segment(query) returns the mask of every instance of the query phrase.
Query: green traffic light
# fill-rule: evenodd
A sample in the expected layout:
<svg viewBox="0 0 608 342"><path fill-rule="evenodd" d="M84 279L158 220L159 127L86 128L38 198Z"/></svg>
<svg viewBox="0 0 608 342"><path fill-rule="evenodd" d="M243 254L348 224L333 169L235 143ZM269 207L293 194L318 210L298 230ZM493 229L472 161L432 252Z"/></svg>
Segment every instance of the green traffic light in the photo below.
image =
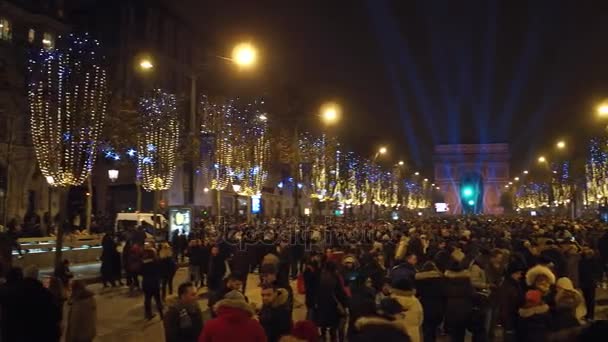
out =
<svg viewBox="0 0 608 342"><path fill-rule="evenodd" d="M465 198L471 197L473 194L473 189L469 187L465 187L464 189L463 187L462 193Z"/></svg>

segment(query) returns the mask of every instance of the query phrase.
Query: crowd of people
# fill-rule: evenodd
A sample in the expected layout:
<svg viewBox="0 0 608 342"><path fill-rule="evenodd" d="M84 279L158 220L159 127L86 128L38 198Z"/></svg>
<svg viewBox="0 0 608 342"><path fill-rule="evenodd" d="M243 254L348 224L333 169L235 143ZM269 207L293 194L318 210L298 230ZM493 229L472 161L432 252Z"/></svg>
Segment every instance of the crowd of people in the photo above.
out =
<svg viewBox="0 0 608 342"><path fill-rule="evenodd" d="M128 285L133 294L140 290L144 293L144 318L153 319L152 298L164 324L167 341L318 341L328 339L332 341L434 341L447 338L453 342L464 341L467 333L476 341L598 341L607 326L595 318L595 296L598 285L605 286L608 263L608 228L598 221L574 221L555 218L487 217L476 216L420 218L396 222L344 222L322 225L304 225L282 222L266 225L232 225L224 227L207 226L186 236L183 232L175 232L166 243L147 242L145 234L135 231L121 237L109 232L102 240L101 273L104 286ZM85 335L67 341L86 341L95 336L95 324L89 322L87 329L69 329L83 324L84 319L94 320L95 298L81 283L57 274L51 285L44 287L29 270L23 276L14 268L1 288L3 334L14 332L22 323L11 323L26 312L18 307L25 287L37 296L37 301L48 302L48 311L40 314L58 336L62 330L69 336L77 332ZM177 286L177 303L167 306L166 298L173 293L174 277L180 266L188 268L188 281ZM261 305L250 302L246 295L248 276L252 273L260 274L256 284L262 299ZM293 322L293 309L298 305L295 293L301 294L306 311L305 320ZM65 301L71 303L66 329L62 329L61 310ZM200 309L199 290L207 287L208 307Z"/></svg>

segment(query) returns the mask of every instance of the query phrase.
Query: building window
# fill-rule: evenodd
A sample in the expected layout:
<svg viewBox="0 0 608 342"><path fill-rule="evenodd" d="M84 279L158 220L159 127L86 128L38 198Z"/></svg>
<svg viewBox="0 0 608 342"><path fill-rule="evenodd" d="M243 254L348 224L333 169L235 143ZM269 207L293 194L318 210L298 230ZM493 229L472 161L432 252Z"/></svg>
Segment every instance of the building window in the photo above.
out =
<svg viewBox="0 0 608 342"><path fill-rule="evenodd" d="M51 33L45 32L43 35L42 44L43 42L43 47L46 49L52 49L54 48L55 40L54 35Z"/></svg>
<svg viewBox="0 0 608 342"><path fill-rule="evenodd" d="M11 31L11 26L10 22L6 19L4 18L0 18L0 40L5 40L10 41L11 39L12 32Z"/></svg>
<svg viewBox="0 0 608 342"><path fill-rule="evenodd" d="M28 42L30 43L34 43L35 39L35 30L31 28L28 31Z"/></svg>

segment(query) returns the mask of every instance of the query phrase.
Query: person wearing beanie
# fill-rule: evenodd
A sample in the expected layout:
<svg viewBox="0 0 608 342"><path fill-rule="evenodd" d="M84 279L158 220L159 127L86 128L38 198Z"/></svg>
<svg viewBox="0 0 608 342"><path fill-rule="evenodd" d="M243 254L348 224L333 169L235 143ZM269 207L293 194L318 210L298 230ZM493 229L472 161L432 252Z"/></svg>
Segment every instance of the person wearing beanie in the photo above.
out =
<svg viewBox="0 0 608 342"><path fill-rule="evenodd" d="M505 339L509 341L515 341L518 315L518 308L524 304L524 290L522 286L523 273L526 271L526 266L520 259L514 259L508 265L504 281L497 290L496 295L498 307L497 319L497 323L502 325L504 330Z"/></svg>
<svg viewBox="0 0 608 342"><path fill-rule="evenodd" d="M543 295L541 291L537 290L528 290L525 295L525 305L518 310L519 318L518 326L519 328L517 333L518 337L517 341L532 342L545 341L551 325L551 315L549 306L543 302L542 297Z"/></svg>
<svg viewBox="0 0 608 342"><path fill-rule="evenodd" d="M405 312L405 316L400 320L403 324L406 331L412 342L422 342L421 333L421 328L423 320L423 308L420 302L415 295L415 285L413 281L406 278L398 280L392 284L391 288L392 296Z"/></svg>
<svg viewBox="0 0 608 342"><path fill-rule="evenodd" d="M470 272L466 269L463 269L463 264L464 254L457 249L452 254L448 269L445 273L445 278L444 285L446 301L445 318L444 324L448 334L453 342L460 342L464 341L465 331L471 319L473 310L473 301L474 289L472 284Z"/></svg>
<svg viewBox="0 0 608 342"><path fill-rule="evenodd" d="M217 317L206 322L197 342L222 342L226 341L253 342L266 342L267 340L263 329L259 322L253 318L254 314L254 310L245 300L243 294L239 291L233 290L226 294L223 299L216 303L213 309L217 312Z"/></svg>

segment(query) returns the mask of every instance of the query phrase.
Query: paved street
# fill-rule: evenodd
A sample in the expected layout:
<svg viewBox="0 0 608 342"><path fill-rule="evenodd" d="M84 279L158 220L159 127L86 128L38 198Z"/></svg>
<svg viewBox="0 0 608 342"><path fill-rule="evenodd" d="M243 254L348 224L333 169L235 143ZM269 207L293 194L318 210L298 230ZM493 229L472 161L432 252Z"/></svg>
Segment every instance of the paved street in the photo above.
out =
<svg viewBox="0 0 608 342"><path fill-rule="evenodd" d="M164 331L158 315L151 321L144 320L143 295L129 296L128 287L102 289L101 284L93 284L88 287L97 294L98 316L98 335L95 341L100 342L121 341L127 342L144 341L149 342L164 341ZM250 274L246 294L251 302L261 304L260 289L256 286L259 280L258 275ZM304 319L305 309L303 305L303 296L296 294L296 307L294 311L294 320ZM187 268L180 268L175 279L175 292L178 284L186 280L187 276ZM201 292L203 298L198 302L203 310L207 308L207 302L205 294L206 290L204 287ZM175 300L175 295L167 299L169 303Z"/></svg>

